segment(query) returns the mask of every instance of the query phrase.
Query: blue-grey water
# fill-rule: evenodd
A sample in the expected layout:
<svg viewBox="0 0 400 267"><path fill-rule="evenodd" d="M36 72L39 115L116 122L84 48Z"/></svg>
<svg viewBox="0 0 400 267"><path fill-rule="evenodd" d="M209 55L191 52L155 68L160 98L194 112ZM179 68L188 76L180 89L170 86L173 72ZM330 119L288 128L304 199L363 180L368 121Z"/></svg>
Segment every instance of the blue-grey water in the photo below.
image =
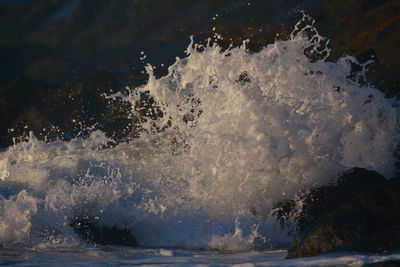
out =
<svg viewBox="0 0 400 267"><path fill-rule="evenodd" d="M70 266L183 266L261 266L360 266L388 261L400 261L400 254L392 254L382 255L349 253L335 254L328 254L316 257L293 259L285 259L286 254L286 250L273 250L232 253L201 251L159 249L132 249L117 247L98 247L100 248L77 249L67 249L48 251L0 251L0 265L19 266L53 266L57 265Z"/></svg>

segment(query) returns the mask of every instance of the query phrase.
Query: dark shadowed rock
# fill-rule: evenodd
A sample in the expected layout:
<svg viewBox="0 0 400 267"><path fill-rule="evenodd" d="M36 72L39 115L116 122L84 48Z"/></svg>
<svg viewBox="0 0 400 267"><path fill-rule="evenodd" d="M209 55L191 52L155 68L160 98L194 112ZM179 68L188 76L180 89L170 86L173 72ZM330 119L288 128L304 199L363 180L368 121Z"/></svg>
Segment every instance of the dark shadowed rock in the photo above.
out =
<svg viewBox="0 0 400 267"><path fill-rule="evenodd" d="M48 91L51 85L25 76L20 76L14 80L6 87L1 91L0 98L0 145L9 145L12 141L12 137L19 136L14 134L14 130L18 130L15 128L20 128L22 133L26 128L27 125L31 126L31 129L40 129L47 126L48 123L45 117L36 107L44 106L41 97L42 93Z"/></svg>
<svg viewBox="0 0 400 267"><path fill-rule="evenodd" d="M391 250L400 250L400 224L396 225L388 230L383 231L379 231L379 233L371 235L349 244L346 244L335 250L339 251L359 251L373 253L379 252L382 253L387 252Z"/></svg>
<svg viewBox="0 0 400 267"><path fill-rule="evenodd" d="M181 56L191 34L199 42L212 35L214 26L224 39L223 43L232 43L239 45L246 39L251 38L250 49L256 51L277 39L287 39L294 23L300 16L298 10L305 10L313 15L322 34L332 39L332 60L345 53L350 53L361 59L370 59L370 55L375 55L377 63L370 72L370 79L380 88L392 95L398 91L399 34L398 30L400 5L400 0L345 0L331 1L309 0L239 0L235 1L221 0L181 1L171 0L159 1L137 0L133 1L123 0L119 1L89 0L82 1L70 0L56 0L52 1L16 1L12 4L2 5L0 11L1 34L0 39L0 51L4 64L5 81L22 74L46 80L64 82L71 74L71 61L77 69L83 68L87 70L104 69L117 75L118 80L131 80L132 67L140 68L144 65L138 60L141 51L145 51L152 64L172 63L176 56ZM57 62L53 69L48 67L50 62ZM78 77L87 73L83 71Z"/></svg>
<svg viewBox="0 0 400 267"><path fill-rule="evenodd" d="M80 132L80 136L85 136L95 129L103 130L109 137L122 141L138 135L135 123L138 119L130 115L131 104L118 100L105 99L105 95L118 90L114 77L108 72L101 70L95 70L77 80L72 81L61 87L43 82L24 76L18 78L5 88L0 96L0 136L0 145L8 145L12 143L12 138L26 135L31 130L38 138L50 140L55 138L68 139L76 137Z"/></svg>
<svg viewBox="0 0 400 267"><path fill-rule="evenodd" d="M386 185L387 181L384 177L376 172L360 168L353 168L342 175L330 185L312 189L303 196L303 205L301 215L297 219L298 223L297 225L300 232L317 220L333 210L341 206L351 200L358 192L364 192L376 188L376 185ZM296 205L294 200L285 200L277 205L276 214L282 219L289 217Z"/></svg>
<svg viewBox="0 0 400 267"><path fill-rule="evenodd" d="M70 224L73 229L85 242L97 244L102 245L113 245L128 246L133 247L137 246L137 242L135 238L132 234L129 229L126 228L120 229L116 227L109 227L101 226L92 221L88 219L78 219Z"/></svg>
<svg viewBox="0 0 400 267"><path fill-rule="evenodd" d="M310 11L314 12L320 32L331 39L332 49L331 59L335 59L344 54L352 55L362 61L366 61L372 59L376 61L368 69L367 77L368 81L390 96L399 95L399 71L400 53L396 47L400 46L399 29L399 23L400 1L396 0L386 0L382 1L372 0L364 0L360 1L354 0L340 0L336 1L313 1L315 6L310 8Z"/></svg>
<svg viewBox="0 0 400 267"><path fill-rule="evenodd" d="M47 55L34 60L26 67L25 74L29 77L49 83L54 84L63 84L67 82L81 77L88 72L87 68L78 64L72 62L59 57Z"/></svg>
<svg viewBox="0 0 400 267"><path fill-rule="evenodd" d="M44 100L45 104L43 110L61 130L66 138L75 137L79 132L85 136L85 132L89 133L94 129L98 129L104 131L109 136L119 140L126 138L131 132L132 127L131 124L132 121L128 118L130 114L130 104L117 100L108 100L104 96L118 90L118 88L113 75L106 71L102 70L97 70L91 72L80 79L68 83L64 86L47 94Z"/></svg>
<svg viewBox="0 0 400 267"><path fill-rule="evenodd" d="M322 253L336 251L383 252L399 248L400 244L400 225L398 221L400 217L400 189L398 178L387 180L376 172L360 168L355 168L343 173L333 185L317 188L304 195L304 204L301 212L297 216L299 234L289 247L289 257L303 257L314 256ZM295 206L291 200L280 203L276 213L282 224L289 215L293 213Z"/></svg>
<svg viewBox="0 0 400 267"><path fill-rule="evenodd" d="M386 188L388 184L387 180L381 175L376 172L360 168L354 168L344 173L330 186L324 186L310 191L304 202L304 206L302 211L302 215L299 219L299 224L300 230L329 213L335 209L340 207L350 201L355 199L356 195L364 199L368 195L374 195L379 188ZM380 194L385 198L385 193ZM366 201L374 201L370 199Z"/></svg>
<svg viewBox="0 0 400 267"><path fill-rule="evenodd" d="M289 247L289 257L303 257L314 256L322 253L334 251L378 252L380 253L395 249L400 245L399 233L397 223L398 213L394 215L390 209L375 207L371 208L365 207L358 208L350 205L346 205L333 211L326 216L321 218L304 230Z"/></svg>

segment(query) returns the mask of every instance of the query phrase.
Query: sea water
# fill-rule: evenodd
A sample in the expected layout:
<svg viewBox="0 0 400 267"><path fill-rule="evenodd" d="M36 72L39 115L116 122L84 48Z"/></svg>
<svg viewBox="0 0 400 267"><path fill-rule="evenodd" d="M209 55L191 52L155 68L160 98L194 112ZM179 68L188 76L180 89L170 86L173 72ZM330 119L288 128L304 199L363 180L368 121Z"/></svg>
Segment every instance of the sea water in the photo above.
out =
<svg viewBox="0 0 400 267"><path fill-rule="evenodd" d="M336 254L327 254L315 257L294 259L285 259L286 254L286 250L253 251L229 253L225 252L160 249L132 249L119 247L102 247L104 248L72 249L57 249L42 251L0 251L2 255L0 261L0 265L26 266L53 266L61 264L67 266L131 266L135 265L160 266L236 266L244 267L261 266L359 266L375 263L400 260L400 254L375 255L371 254L352 254L348 253Z"/></svg>
<svg viewBox="0 0 400 267"><path fill-rule="evenodd" d="M147 65L148 81L140 87L128 88L129 94L120 93L104 96L111 99L119 98L132 104L131 117L140 114L140 137L118 144L99 131L93 131L88 138L77 137L68 141L42 142L33 135L0 153L0 246L0 264L53 264L57 262L80 265L135 264L175 265L184 264L220 264L299 265L354 264L400 258L399 254L383 255L330 255L308 259L284 260L286 250L275 250L289 245L296 232L296 220L282 228L273 215L273 205L282 200L295 197L298 192L329 183L343 171L353 167L362 167L378 171L389 178L395 170L395 153L399 140L399 106L397 101L385 98L384 94L366 83L365 71L370 61L362 64L352 57L346 56L332 62L326 60L329 55L328 39L320 36L305 14L287 41L278 40L255 53L248 52L245 41L242 46L223 49L211 38L206 45L190 43L184 58L177 58L164 77L155 78L152 65ZM99 227L128 228L138 241L139 248L101 247L85 243L69 225L80 219L91 221ZM152 98L154 103L143 112L143 98Z"/></svg>

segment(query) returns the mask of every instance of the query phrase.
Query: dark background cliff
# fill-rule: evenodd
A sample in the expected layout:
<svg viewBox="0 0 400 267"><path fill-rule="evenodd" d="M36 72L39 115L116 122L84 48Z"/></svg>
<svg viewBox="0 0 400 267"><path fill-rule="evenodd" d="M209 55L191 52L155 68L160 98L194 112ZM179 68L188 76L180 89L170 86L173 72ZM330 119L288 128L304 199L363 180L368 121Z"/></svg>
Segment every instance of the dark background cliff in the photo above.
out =
<svg viewBox="0 0 400 267"><path fill-rule="evenodd" d="M87 127L102 129L119 140L131 137L135 132L134 123L126 116L129 106L120 102L108 102L100 95L111 90L121 90L125 85L134 86L144 82L147 77L142 73L144 64L148 62L158 67L157 74L161 75L167 71L160 64L168 65L174 61L176 56L182 56L192 34L198 42L211 35L214 26L227 42L238 44L248 37L251 41L250 49L255 51L277 39L287 39L292 27L301 15L297 10L305 10L315 18L317 27L321 34L330 38L332 50L330 61L344 54L354 55L362 62L374 57L375 62L370 68L367 79L389 97L400 95L400 0L194 0L115 0L0 0L0 146L12 144L12 138L32 129L39 138L72 137L82 130L81 122ZM143 50L147 56L144 62L139 59Z"/></svg>

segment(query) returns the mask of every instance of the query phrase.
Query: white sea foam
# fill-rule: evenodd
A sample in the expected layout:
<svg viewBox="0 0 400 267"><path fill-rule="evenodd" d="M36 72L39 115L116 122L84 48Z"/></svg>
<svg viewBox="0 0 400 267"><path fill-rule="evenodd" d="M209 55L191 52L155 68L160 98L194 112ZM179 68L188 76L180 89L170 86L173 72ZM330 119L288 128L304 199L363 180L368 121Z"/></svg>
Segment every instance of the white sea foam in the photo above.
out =
<svg viewBox="0 0 400 267"><path fill-rule="evenodd" d="M292 197L300 190L327 183L340 172L355 166L376 170L388 177L393 173L396 160L394 155L399 135L397 102L387 99L376 89L358 84L357 78L349 79L355 59L351 57L344 57L335 62L324 61L329 52L326 48L326 39L320 37L312 26L303 27L300 22L290 40L274 42L255 54L247 52L246 44L223 51L216 43L203 46L191 43L187 50L187 57L179 59L170 67L167 75L158 79L153 75L151 65L147 66L149 81L126 96L120 93L109 97L119 97L132 103L133 112L138 112L136 104L144 94L149 94L163 114L163 118L143 120L141 138L109 148L104 148L109 140L101 131L94 131L88 139L77 138L67 142L60 141L45 143L31 135L29 141L16 144L0 154L0 193L5 196L0 199L1 216L0 225L0 244L6 247L48 243L64 246L66 242L74 244L80 241L69 225L76 218L88 217L103 226L129 227L141 245L149 246L243 250L287 243L290 239L285 232L280 232L269 216L273 204L283 199ZM312 61L305 55L305 51L314 55Z"/></svg>

